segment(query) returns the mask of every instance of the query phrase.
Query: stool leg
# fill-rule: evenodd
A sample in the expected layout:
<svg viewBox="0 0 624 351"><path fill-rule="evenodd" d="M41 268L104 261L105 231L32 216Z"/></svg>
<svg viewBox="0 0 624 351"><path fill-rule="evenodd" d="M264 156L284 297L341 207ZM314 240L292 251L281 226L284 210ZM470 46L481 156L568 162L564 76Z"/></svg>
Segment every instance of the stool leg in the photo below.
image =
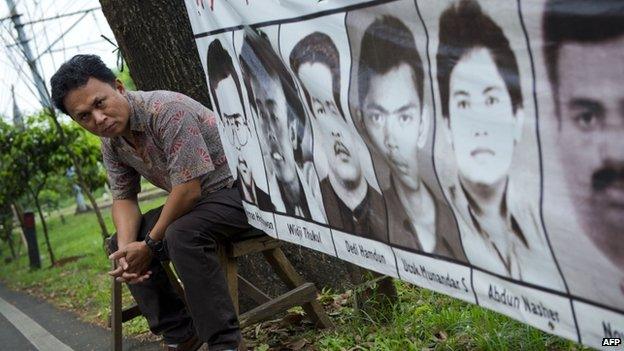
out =
<svg viewBox="0 0 624 351"><path fill-rule="evenodd" d="M122 351L122 304L121 283L117 282L113 276L111 287L111 328L112 336L111 345L113 351ZM112 269L115 270L116 268L116 263L113 259L112 265Z"/></svg>
<svg viewBox="0 0 624 351"><path fill-rule="evenodd" d="M262 252L268 262L286 285L291 289L295 288L304 284L304 280L296 271L284 253L279 247L268 250ZM314 322L317 327L326 328L332 328L333 324L318 301L314 300L302 305L304 310L310 319Z"/></svg>
<svg viewBox="0 0 624 351"><path fill-rule="evenodd" d="M228 254L228 250L224 245L220 245L217 250L219 258L229 289L229 293L237 315L241 314L240 313L239 309L238 288L238 273L237 258L233 257Z"/></svg>

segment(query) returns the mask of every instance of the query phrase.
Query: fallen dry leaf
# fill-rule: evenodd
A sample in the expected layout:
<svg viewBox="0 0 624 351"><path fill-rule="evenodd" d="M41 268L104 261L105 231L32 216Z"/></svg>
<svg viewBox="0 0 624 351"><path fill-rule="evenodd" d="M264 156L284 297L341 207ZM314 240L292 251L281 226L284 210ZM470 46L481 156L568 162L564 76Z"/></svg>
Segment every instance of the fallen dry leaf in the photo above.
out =
<svg viewBox="0 0 624 351"><path fill-rule="evenodd" d="M295 341L288 344L286 345L291 349L297 351L303 349L303 347L309 342L305 339L302 339Z"/></svg>
<svg viewBox="0 0 624 351"><path fill-rule="evenodd" d="M301 324L301 323L304 318L304 316L300 314L287 314L282 320L282 324L285 325L297 325Z"/></svg>

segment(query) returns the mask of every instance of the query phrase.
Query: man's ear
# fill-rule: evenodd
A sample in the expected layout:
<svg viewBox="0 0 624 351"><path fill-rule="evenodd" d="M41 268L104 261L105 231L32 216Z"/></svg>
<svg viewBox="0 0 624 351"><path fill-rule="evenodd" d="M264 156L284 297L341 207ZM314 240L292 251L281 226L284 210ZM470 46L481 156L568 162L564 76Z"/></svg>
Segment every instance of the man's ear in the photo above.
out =
<svg viewBox="0 0 624 351"><path fill-rule="evenodd" d="M525 115L525 114L523 109L519 107L514 115L514 140L517 144L521 139L523 130Z"/></svg>
<svg viewBox="0 0 624 351"><path fill-rule="evenodd" d="M442 125L444 126L445 131L445 135L449 144L454 149L452 134L450 124L450 118L449 116L445 116L444 118L443 116L443 121Z"/></svg>
<svg viewBox="0 0 624 351"><path fill-rule="evenodd" d="M357 107L358 108L354 108L355 116L355 121L359 122L363 127L364 124L364 119L363 121L364 116L363 112L361 108Z"/></svg>
<svg viewBox="0 0 624 351"><path fill-rule="evenodd" d="M120 79L116 79L115 84L115 88L119 93L124 94L126 91L126 89L123 82Z"/></svg>
<svg viewBox="0 0 624 351"><path fill-rule="evenodd" d="M362 135L366 142L368 142L371 140L366 124L364 120L364 116L363 112L361 108L354 108L355 118L353 118L353 123L357 131Z"/></svg>
<svg viewBox="0 0 624 351"><path fill-rule="evenodd" d="M292 150L296 150L298 146L297 139L297 133L299 120L295 119L290 123L289 124L289 137L291 142Z"/></svg>
<svg viewBox="0 0 624 351"><path fill-rule="evenodd" d="M422 109L420 121L418 131L417 140L417 144L419 148L423 148L426 144L429 132L430 121L431 119L427 106L423 106Z"/></svg>

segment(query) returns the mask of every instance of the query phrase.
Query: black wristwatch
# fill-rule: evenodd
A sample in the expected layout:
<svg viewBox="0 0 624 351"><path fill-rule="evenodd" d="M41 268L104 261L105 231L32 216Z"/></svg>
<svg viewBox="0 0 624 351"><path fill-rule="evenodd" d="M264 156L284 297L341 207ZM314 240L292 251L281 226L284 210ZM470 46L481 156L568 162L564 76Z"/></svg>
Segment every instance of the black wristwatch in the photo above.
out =
<svg viewBox="0 0 624 351"><path fill-rule="evenodd" d="M153 254L157 259L161 261L165 261L168 260L168 255L166 247L166 245L163 240L161 240L157 241L152 239L148 233L145 238L144 241Z"/></svg>

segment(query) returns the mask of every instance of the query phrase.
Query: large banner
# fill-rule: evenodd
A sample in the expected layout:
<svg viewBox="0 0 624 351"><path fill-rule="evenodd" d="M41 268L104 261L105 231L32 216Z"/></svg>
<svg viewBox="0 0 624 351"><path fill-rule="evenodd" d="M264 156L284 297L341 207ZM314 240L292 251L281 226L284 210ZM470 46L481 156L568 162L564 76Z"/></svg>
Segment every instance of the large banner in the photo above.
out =
<svg viewBox="0 0 624 351"><path fill-rule="evenodd" d="M186 4L232 173L239 179L249 222L274 237L329 254L372 270L494 310L548 332L594 347L602 347L602 339L624 337L624 26L624 2L611 0L530 1L472 0L451 1L275 0L186 0Z"/></svg>

